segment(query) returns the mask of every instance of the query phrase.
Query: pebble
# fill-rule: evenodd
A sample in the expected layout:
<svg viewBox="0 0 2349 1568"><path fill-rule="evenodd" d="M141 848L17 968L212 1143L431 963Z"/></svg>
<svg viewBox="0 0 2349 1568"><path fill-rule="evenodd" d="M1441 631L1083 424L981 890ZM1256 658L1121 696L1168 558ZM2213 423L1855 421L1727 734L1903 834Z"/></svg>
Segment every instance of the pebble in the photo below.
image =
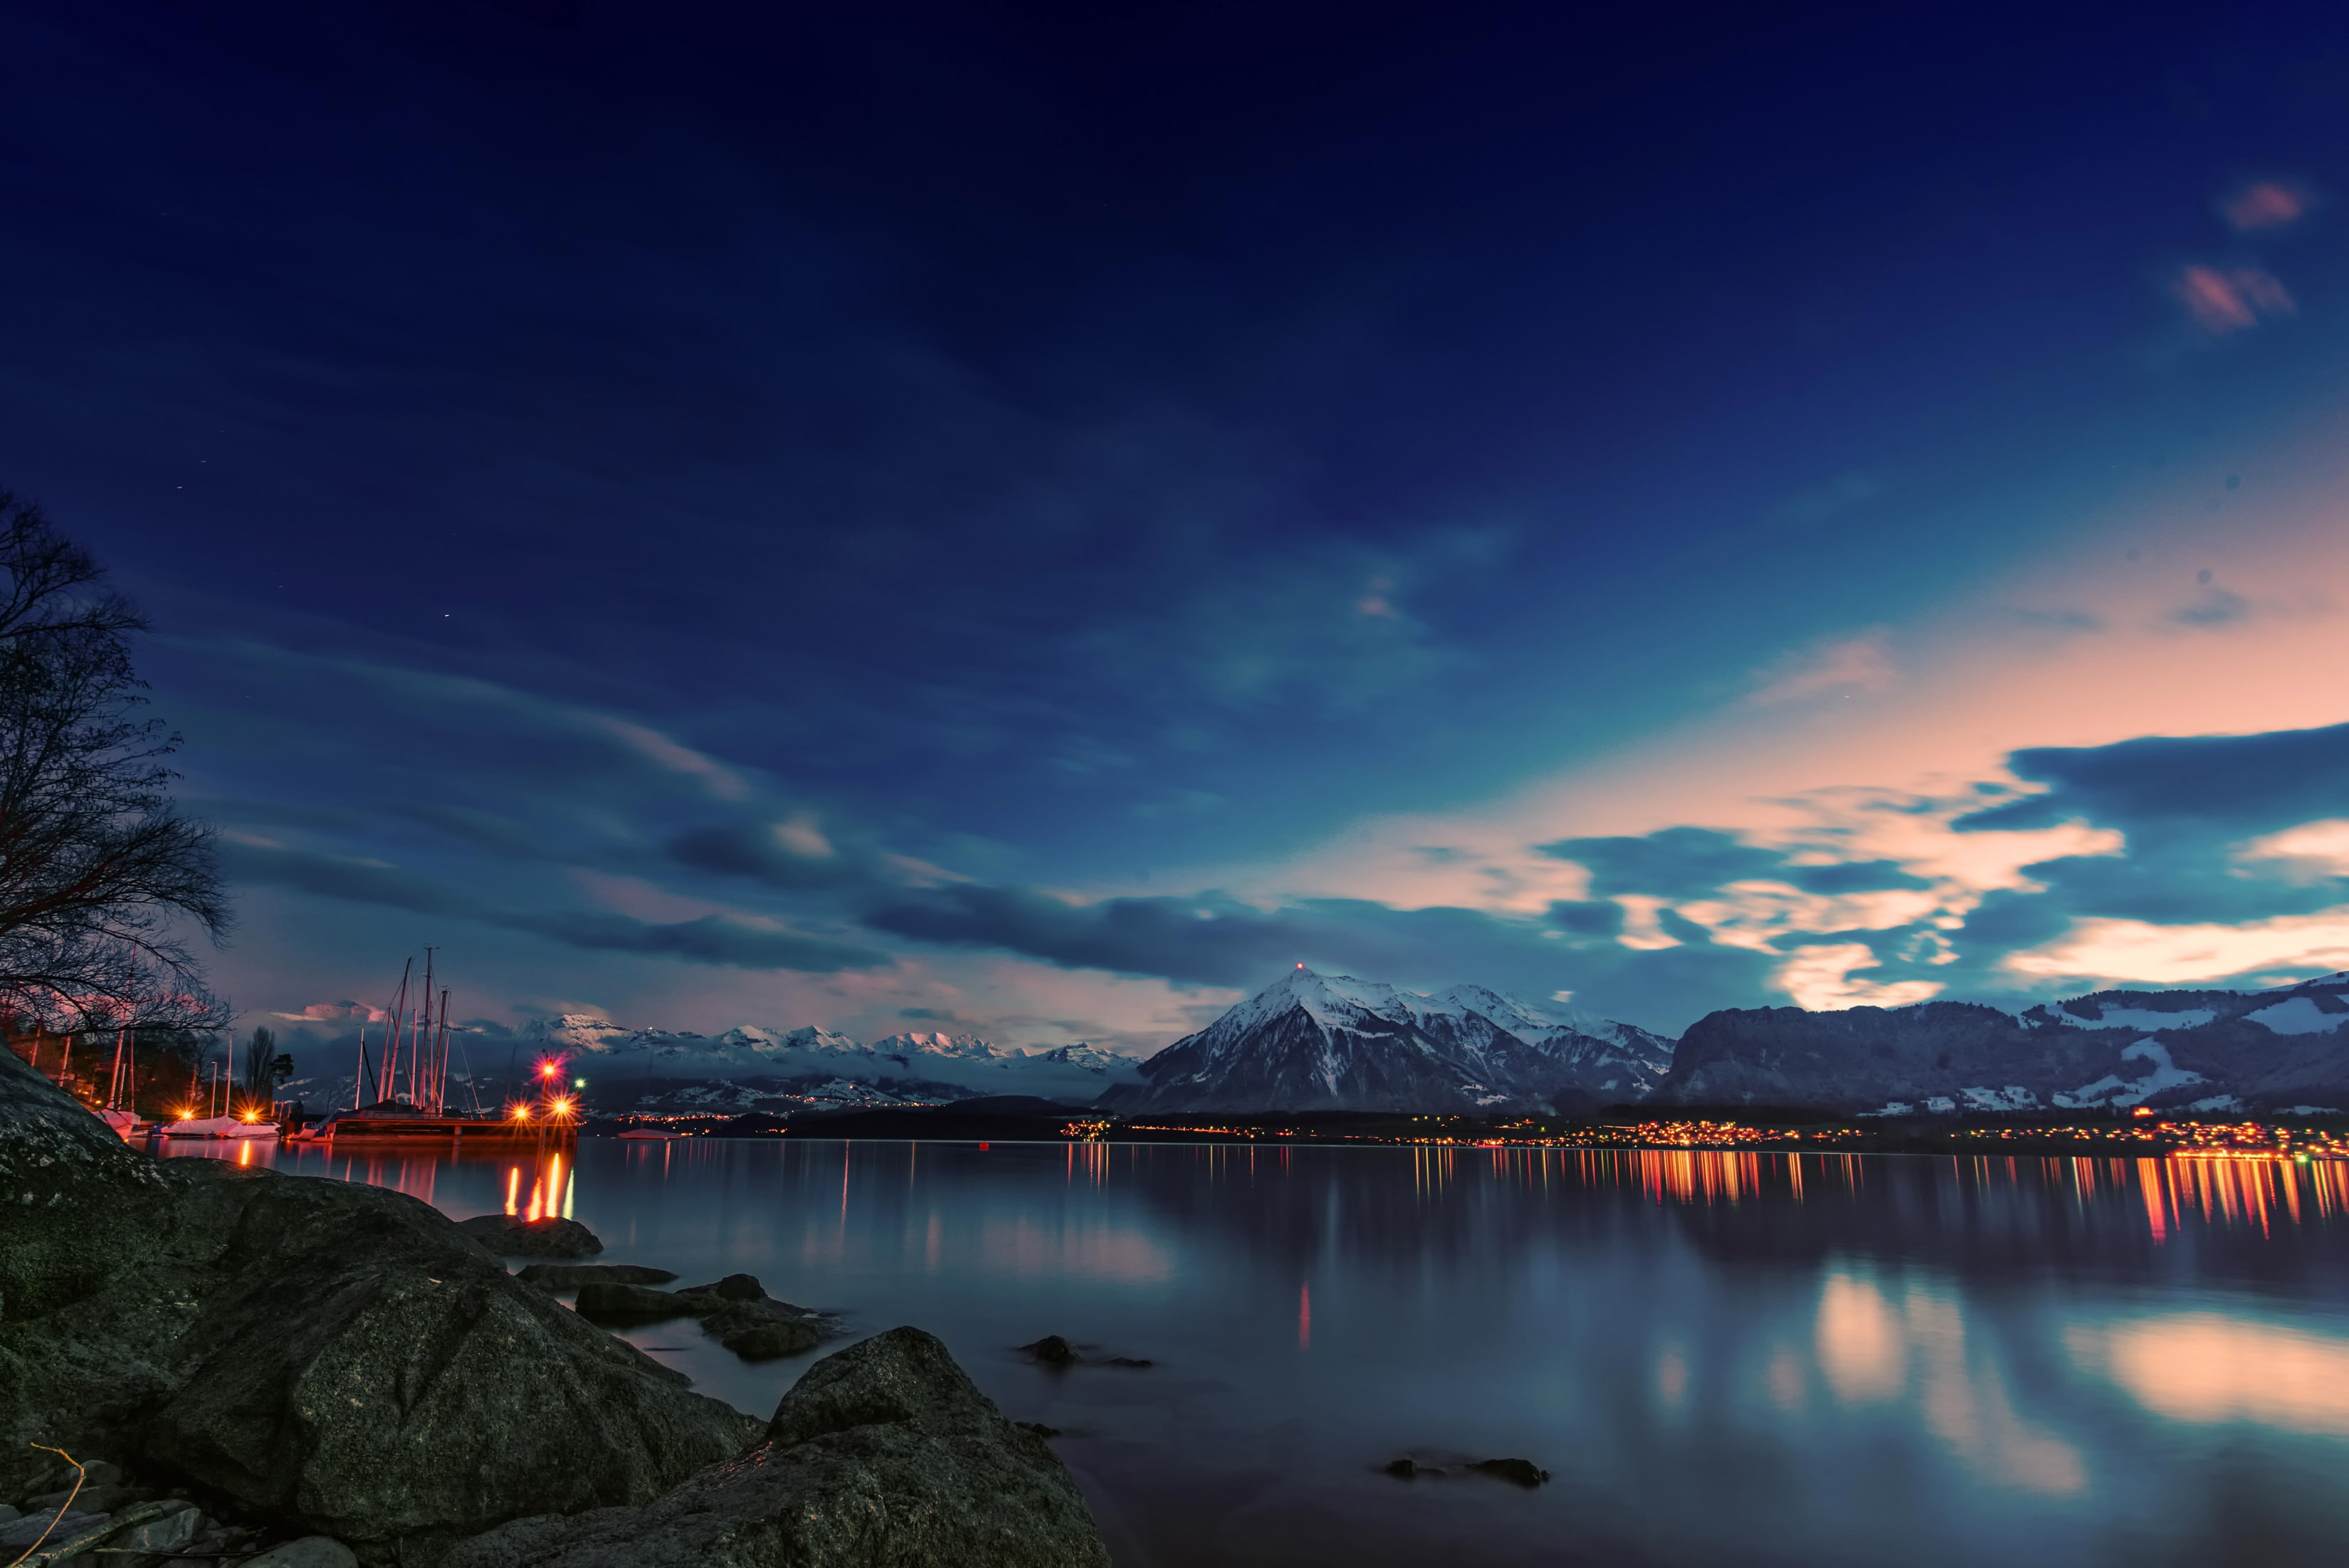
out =
<svg viewBox="0 0 2349 1568"><path fill-rule="evenodd" d="M281 1543L244 1562L242 1568L357 1568L357 1558L347 1547L334 1539L323 1536L310 1536Z"/></svg>
<svg viewBox="0 0 2349 1568"><path fill-rule="evenodd" d="M0 1526L0 1549L6 1549L11 1554L26 1550L49 1529L51 1520L58 1517L52 1512L41 1511ZM67 1539L80 1532L96 1526L106 1516L68 1511L48 1534L52 1541Z"/></svg>
<svg viewBox="0 0 2349 1568"><path fill-rule="evenodd" d="M154 1492L114 1483L85 1485L76 1493L69 1488L38 1495L27 1500L27 1511L54 1511L69 1501L75 1511L97 1514L111 1513L134 1503L154 1499Z"/></svg>
<svg viewBox="0 0 2349 1568"><path fill-rule="evenodd" d="M207 1522L202 1512L190 1503L165 1504L175 1510L160 1518L130 1529L104 1544L114 1549L156 1553L176 1553L192 1542Z"/></svg>

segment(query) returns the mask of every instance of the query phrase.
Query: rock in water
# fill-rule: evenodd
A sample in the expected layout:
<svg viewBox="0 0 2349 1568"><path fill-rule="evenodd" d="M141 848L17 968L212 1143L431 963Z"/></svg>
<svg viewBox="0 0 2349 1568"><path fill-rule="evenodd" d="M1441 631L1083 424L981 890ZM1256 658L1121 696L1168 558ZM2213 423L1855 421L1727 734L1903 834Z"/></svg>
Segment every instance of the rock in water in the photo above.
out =
<svg viewBox="0 0 2349 1568"><path fill-rule="evenodd" d="M602 1253L603 1244L586 1226L572 1220L552 1217L532 1220L499 1213L473 1217L459 1222L460 1229L499 1255L575 1260Z"/></svg>
<svg viewBox="0 0 2349 1568"><path fill-rule="evenodd" d="M571 1264L539 1263L527 1265L518 1272L518 1278L549 1290L574 1289L591 1284L619 1284L643 1285L665 1285L678 1277L673 1272L640 1265L616 1264Z"/></svg>
<svg viewBox="0 0 2349 1568"><path fill-rule="evenodd" d="M606 1323L646 1323L686 1315L698 1315L709 1306L706 1301L651 1286L621 1283L591 1282L579 1285L575 1305L577 1313L592 1321Z"/></svg>
<svg viewBox="0 0 2349 1568"><path fill-rule="evenodd" d="M827 1335L827 1323L818 1315L768 1296L751 1275L734 1275L718 1284L675 1292L631 1284L594 1283L580 1285L575 1305L578 1315L603 1325L627 1326L689 1315L701 1318L705 1332L745 1359L761 1362L812 1349Z"/></svg>
<svg viewBox="0 0 2349 1568"><path fill-rule="evenodd" d="M1528 1489L1536 1488L1550 1480L1549 1472L1540 1469L1528 1460L1518 1458L1504 1458L1475 1461L1465 1468Z"/></svg>
<svg viewBox="0 0 2349 1568"><path fill-rule="evenodd" d="M703 1328L730 1350L750 1362L764 1361L799 1354L814 1347L825 1336L823 1325L812 1316L792 1317L761 1313L749 1304L733 1304L703 1318Z"/></svg>
<svg viewBox="0 0 2349 1568"><path fill-rule="evenodd" d="M818 1361L782 1398L763 1444L737 1460L712 1467L649 1505L512 1523L456 1547L442 1568L741 1568L751 1563L803 1568L1108 1568L1108 1553L1066 1470L1041 1439L1003 1418L931 1335L900 1326Z"/></svg>
<svg viewBox="0 0 2349 1568"><path fill-rule="evenodd" d="M1063 1336L1053 1335L1019 1347L1040 1364L1058 1367L1072 1366L1081 1358L1073 1346Z"/></svg>
<svg viewBox="0 0 2349 1568"><path fill-rule="evenodd" d="M704 1331L747 1361L766 1361L813 1349L832 1330L823 1315L768 1295L757 1277L739 1273L709 1284L684 1288L678 1295L698 1304L694 1309L701 1317Z"/></svg>

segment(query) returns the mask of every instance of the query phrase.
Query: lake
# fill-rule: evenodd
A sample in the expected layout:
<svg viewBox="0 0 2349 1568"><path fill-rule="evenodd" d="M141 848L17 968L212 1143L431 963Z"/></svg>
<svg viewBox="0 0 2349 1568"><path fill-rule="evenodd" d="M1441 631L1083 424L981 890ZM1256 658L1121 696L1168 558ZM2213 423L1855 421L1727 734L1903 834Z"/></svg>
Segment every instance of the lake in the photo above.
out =
<svg viewBox="0 0 2349 1568"><path fill-rule="evenodd" d="M171 1147L398 1188L457 1217L539 1202L589 1224L616 1261L671 1268L690 1283L748 1271L782 1299L839 1312L856 1336L906 1322L936 1332L1008 1416L1050 1425L1123 1568L1257 1563L2042 1565L2337 1564L2349 1555L2349 1164L1472 1150L697 1140L663 1144L587 1138L570 1157ZM747 1367L681 1321L627 1336L717 1397L763 1418L812 1357ZM1488 1456L1528 1458L1553 1477L1531 1491L1457 1467ZM1051 1333L1077 1343L1087 1360L1064 1371L1036 1366L1013 1348ZM1452 1473L1397 1480L1381 1468L1404 1455Z"/></svg>

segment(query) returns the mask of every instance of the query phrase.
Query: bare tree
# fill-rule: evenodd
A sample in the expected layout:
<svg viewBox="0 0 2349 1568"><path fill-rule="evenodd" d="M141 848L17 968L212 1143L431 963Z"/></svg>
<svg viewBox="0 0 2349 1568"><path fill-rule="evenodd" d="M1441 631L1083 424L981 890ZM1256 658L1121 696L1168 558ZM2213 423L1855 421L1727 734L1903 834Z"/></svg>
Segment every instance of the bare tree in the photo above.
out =
<svg viewBox="0 0 2349 1568"><path fill-rule="evenodd" d="M279 1053L274 1031L264 1026L255 1028L241 1053L240 1067L241 1086L248 1095L258 1098L273 1098L277 1085L292 1075L294 1063L290 1055Z"/></svg>
<svg viewBox="0 0 2349 1568"><path fill-rule="evenodd" d="M148 624L139 610L103 584L104 572L87 552L57 533L36 506L0 490L0 1011L54 1029L217 1028L224 1020L187 944L192 935L218 939L229 920L209 829L181 815L166 791L174 773L165 765L180 738L143 713L145 686L134 671L128 637Z"/></svg>

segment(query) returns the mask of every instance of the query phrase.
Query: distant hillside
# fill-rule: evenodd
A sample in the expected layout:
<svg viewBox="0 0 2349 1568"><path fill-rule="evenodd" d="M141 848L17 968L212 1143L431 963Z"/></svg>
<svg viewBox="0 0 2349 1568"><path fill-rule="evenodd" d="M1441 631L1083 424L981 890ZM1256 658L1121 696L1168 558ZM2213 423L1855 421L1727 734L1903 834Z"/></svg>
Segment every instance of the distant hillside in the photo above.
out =
<svg viewBox="0 0 2349 1568"><path fill-rule="evenodd" d="M1682 1037L1657 1100L1677 1104L1804 1106L1850 1111L2145 1108L2212 1112L2349 1106L2349 974L2338 974L2269 992L2107 990L2012 1014L1980 1005L1936 1002L1899 1009L1866 1007L1817 1014L1793 1007L1726 1010L1705 1016Z"/></svg>

